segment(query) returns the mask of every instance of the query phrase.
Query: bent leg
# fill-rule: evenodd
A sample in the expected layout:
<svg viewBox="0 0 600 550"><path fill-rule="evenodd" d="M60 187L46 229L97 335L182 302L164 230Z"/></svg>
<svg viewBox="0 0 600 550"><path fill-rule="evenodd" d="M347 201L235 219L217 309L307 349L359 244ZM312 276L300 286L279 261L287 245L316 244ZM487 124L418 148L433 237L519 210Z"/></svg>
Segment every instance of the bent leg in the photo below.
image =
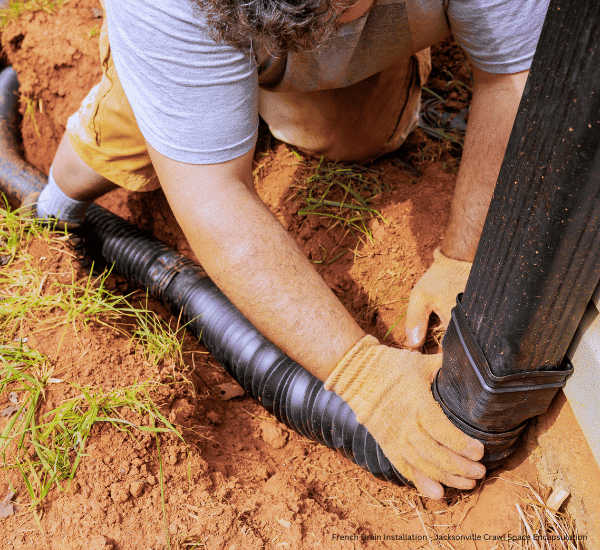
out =
<svg viewBox="0 0 600 550"><path fill-rule="evenodd" d="M133 191L147 191L155 189L159 186L144 140L116 73L110 52L107 31L104 24L100 38L100 59L103 71L102 79L88 94L77 111L68 120L66 130L53 161L47 186L38 197L30 198L28 202L37 202L38 215L42 217L53 217L69 223L81 223L90 203L107 192L120 186Z"/></svg>
<svg viewBox="0 0 600 550"><path fill-rule="evenodd" d="M119 186L99 174L84 162L71 145L68 135L65 134L60 143L52 164L52 174L56 183L63 193L73 200L91 202Z"/></svg>
<svg viewBox="0 0 600 550"><path fill-rule="evenodd" d="M421 89L431 69L429 48L408 58L400 60L394 65L366 79L345 88L302 92L271 92L261 88L259 99L259 112L275 137L300 149L313 156L338 161L365 162L397 149L417 126Z"/></svg>

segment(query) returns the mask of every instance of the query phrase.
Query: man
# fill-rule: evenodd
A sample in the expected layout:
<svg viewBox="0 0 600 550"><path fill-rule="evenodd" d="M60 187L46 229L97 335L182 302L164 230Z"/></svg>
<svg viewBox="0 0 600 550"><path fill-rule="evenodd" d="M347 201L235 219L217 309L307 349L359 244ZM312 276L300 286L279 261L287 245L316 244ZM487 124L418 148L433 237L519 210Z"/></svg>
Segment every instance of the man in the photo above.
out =
<svg viewBox="0 0 600 550"><path fill-rule="evenodd" d="M427 47L453 33L474 64L474 92L464 152L448 228L431 267L412 292L407 318L407 341L417 349L424 339L430 312L435 311L446 325L456 294L464 288L547 5L544 1L454 0L163 0L159 6L149 0L105 0L105 24L101 38L102 81L89 93L78 112L71 117L37 206L38 216L54 216L68 223L80 223L91 200L119 185L134 190L149 190L161 186L185 235L207 273L256 328L348 402L394 464L426 496L442 498L443 484L469 490L484 473L481 444L463 434L449 422L431 396L430 379L440 358L386 347L364 334L254 191L251 166L259 112L275 136L314 155L340 160L365 161L397 148L416 125L421 87L430 69Z"/></svg>

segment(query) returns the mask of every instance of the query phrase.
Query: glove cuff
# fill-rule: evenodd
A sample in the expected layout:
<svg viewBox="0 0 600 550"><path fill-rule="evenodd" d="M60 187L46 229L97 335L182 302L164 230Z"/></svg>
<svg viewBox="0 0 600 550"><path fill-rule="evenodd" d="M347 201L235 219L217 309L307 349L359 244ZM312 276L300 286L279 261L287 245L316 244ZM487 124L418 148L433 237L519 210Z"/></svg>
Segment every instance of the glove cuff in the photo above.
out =
<svg viewBox="0 0 600 550"><path fill-rule="evenodd" d="M378 339L370 335L366 335L352 348L346 353L336 366L325 382L324 386L326 390L333 391L341 396L357 378L367 356L373 348L379 345Z"/></svg>
<svg viewBox="0 0 600 550"><path fill-rule="evenodd" d="M472 266L472 262L458 260L447 257L441 251L441 246L435 249L433 253L434 261L434 265L435 265L458 276L468 276Z"/></svg>

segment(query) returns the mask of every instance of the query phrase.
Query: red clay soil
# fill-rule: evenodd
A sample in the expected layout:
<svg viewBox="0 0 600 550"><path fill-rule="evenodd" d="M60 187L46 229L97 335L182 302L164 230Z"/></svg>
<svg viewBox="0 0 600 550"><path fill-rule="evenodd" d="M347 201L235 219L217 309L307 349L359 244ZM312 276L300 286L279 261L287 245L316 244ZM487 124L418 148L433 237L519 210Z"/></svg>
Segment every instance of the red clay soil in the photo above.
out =
<svg viewBox="0 0 600 550"><path fill-rule="evenodd" d="M472 492L447 491L447 498L439 503L419 497L414 490L379 481L335 452L302 438L274 419L248 397L222 401L218 385L231 380L209 355L187 336L183 363L151 365L125 337L94 323L78 331L33 338L28 344L48 354L72 382L111 388L133 383L134 379L156 379L172 383L170 392L160 397L170 420L186 431L186 445L174 437L160 436L165 482L166 524L172 548L242 549L357 548L500 548L497 542L482 540L486 536L521 533L515 504L525 492L522 482L536 483L535 453L519 451L504 468L493 472ZM432 261L432 253L443 234L455 178L456 159L446 145L439 145L417 131L400 155L420 172L414 174L394 158L383 159L371 167L380 174L383 191L374 202L384 218L370 221L374 242L362 241L318 216L299 216L296 189L306 179L307 169L289 147L263 136L255 170L257 191L307 254L333 290L366 331L400 348L403 343L403 316L410 290ZM148 436L137 441L107 425L95 428L74 483L65 493L54 489L38 512L41 529L27 509L0 522L0 543L14 549L130 550L167 548L156 441ZM2 36L3 49L20 77L22 102L24 147L27 160L47 173L67 118L101 75L97 60L97 33L103 21L96 0L72 0L53 15L40 11L25 14L7 27ZM173 216L161 191L138 195L118 190L98 202L147 230L151 230L184 254L193 255ZM436 52L456 74L462 65L458 50L446 46ZM39 243L36 255L51 272L58 272L54 253ZM482 535L478 542L456 540L441 544L436 535ZM66 398L59 387L48 394L46 409ZM4 472L21 490L17 498L27 502L22 483L14 472ZM110 285L124 291L128 284L114 277ZM168 312L158 303L151 306L169 318ZM427 349L435 353L437 345L430 339ZM442 70L433 73L433 87ZM0 482L1 499L7 486ZM185 383L183 372L194 384ZM385 534L397 540L383 540ZM419 540L398 540L402 536Z"/></svg>

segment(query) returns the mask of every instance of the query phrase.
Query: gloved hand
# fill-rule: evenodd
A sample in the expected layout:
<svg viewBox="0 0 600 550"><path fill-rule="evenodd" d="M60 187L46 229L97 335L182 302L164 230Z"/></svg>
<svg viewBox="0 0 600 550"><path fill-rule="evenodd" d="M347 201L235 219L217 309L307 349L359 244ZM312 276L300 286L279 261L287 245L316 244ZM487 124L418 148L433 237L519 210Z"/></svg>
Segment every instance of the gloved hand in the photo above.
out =
<svg viewBox="0 0 600 550"><path fill-rule="evenodd" d="M464 292L469 275L472 263L449 258L442 254L440 246L434 250L434 262L412 290L408 306L405 327L408 347L417 348L422 346L425 340L430 315L433 311L438 315L443 325L447 328L451 318L451 310L456 303L456 298L459 293Z"/></svg>
<svg viewBox="0 0 600 550"><path fill-rule="evenodd" d="M483 455L483 445L478 441L467 436L451 423L433 397L430 387L431 379L441 365L441 355L426 356L414 351L394 349L379 344L375 337L367 335L356 344L342 359L325 382L325 388L336 393L350 405L360 423L364 424L379 444L387 457L403 476L412 481L420 492L429 497L439 499L445 494L439 482L461 489L473 489L476 480L485 474L485 467L477 462Z"/></svg>

